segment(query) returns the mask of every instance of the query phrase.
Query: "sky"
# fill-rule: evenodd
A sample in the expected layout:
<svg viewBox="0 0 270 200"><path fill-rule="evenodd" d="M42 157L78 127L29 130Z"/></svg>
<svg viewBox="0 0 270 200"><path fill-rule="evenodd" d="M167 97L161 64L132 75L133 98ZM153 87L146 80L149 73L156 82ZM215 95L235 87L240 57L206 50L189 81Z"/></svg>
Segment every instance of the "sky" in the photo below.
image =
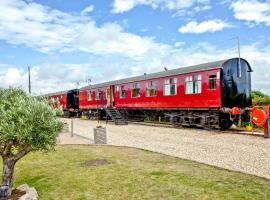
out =
<svg viewBox="0 0 270 200"><path fill-rule="evenodd" d="M165 68L171 69L225 59L234 57L238 57L237 38L240 42L240 53L250 64L254 71L252 75L252 88L270 94L270 0L222 0L218 1L210 0L0 0L0 87L20 87L26 90L28 86L27 67L31 66L32 92L37 95L85 86L91 79L91 84L155 72L161 71Z"/></svg>

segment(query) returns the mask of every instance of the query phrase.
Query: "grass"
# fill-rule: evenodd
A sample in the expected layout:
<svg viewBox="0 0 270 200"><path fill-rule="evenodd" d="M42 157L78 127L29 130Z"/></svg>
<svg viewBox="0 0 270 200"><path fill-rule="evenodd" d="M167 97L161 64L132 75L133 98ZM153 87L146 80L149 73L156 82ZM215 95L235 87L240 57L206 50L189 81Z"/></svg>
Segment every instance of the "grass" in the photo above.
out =
<svg viewBox="0 0 270 200"><path fill-rule="evenodd" d="M265 179L254 176L222 169L194 162L137 149L131 148L103 146L87 146L70 145L66 146L57 146L56 151L45 154L43 153L32 153L17 163L15 177L15 187L26 182L37 189L41 200L45 200L56 199L58 200L109 199L115 200L120 199L181 199L245 199L270 199L270 181ZM110 163L106 165L89 167L85 165L85 161L95 159L107 159Z"/></svg>

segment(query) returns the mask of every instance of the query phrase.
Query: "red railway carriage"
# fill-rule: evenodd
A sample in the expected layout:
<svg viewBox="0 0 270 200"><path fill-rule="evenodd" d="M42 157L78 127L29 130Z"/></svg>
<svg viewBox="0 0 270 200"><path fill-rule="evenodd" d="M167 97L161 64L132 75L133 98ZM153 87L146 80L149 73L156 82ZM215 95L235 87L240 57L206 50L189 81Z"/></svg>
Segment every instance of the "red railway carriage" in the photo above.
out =
<svg viewBox="0 0 270 200"><path fill-rule="evenodd" d="M61 108L65 108L67 103L67 91L60 91L62 92L58 92L45 95L50 99L52 99L56 102L58 102L61 104L59 105L63 107Z"/></svg>
<svg viewBox="0 0 270 200"><path fill-rule="evenodd" d="M79 91L78 89L74 89L74 90L65 91L53 93L45 95L47 97L50 99L54 99L57 103L58 100L60 103L60 105L63 109L65 116L66 116L70 117L75 115L79 115Z"/></svg>
<svg viewBox="0 0 270 200"><path fill-rule="evenodd" d="M183 68L146 75L115 81L89 86L80 89L80 109L103 108L109 107L122 108L157 108L161 109L172 108L178 109L179 108L216 108L221 106L220 89L220 81L216 81L220 79L220 68L218 64L211 66L204 65L193 67ZM97 91L101 91L100 97L96 98ZM212 83L211 88L210 87L210 82ZM196 87L193 86L195 82Z"/></svg>
<svg viewBox="0 0 270 200"><path fill-rule="evenodd" d="M196 126L212 128L216 127L224 129L228 128L232 123L231 116L228 112L231 108L236 107L243 108L251 106L251 79L250 72L252 71L250 66L246 60L237 58L224 60L171 70L123 79L89 86L81 88L78 95L78 90L72 90L67 92L66 105L63 100L63 108L74 108L81 111L79 112L96 113L91 111L98 111L101 117L107 113L111 118L121 119L123 114L129 118L139 117L143 118L169 116L174 125L189 126Z"/></svg>
<svg viewBox="0 0 270 200"><path fill-rule="evenodd" d="M119 80L84 87L80 89L80 110L98 110L102 109L110 115L110 107L128 114L130 118L140 115L144 117L155 116L169 116L175 124L182 125L217 127L226 129L232 124L229 113L224 112L233 107L247 107L251 105L251 85L250 76L251 68L246 60L237 58L229 59L187 67L155 73Z"/></svg>
<svg viewBox="0 0 270 200"><path fill-rule="evenodd" d="M178 69L179 74L147 79L135 82L124 83L115 84L115 96L114 100L116 108L155 108L164 109L171 108L175 109L184 108L216 108L221 106L220 91L220 82L218 81L220 76L220 68L214 68L209 70L186 72L181 73ZM215 77L215 85L210 89L209 82ZM136 91L136 84L139 92Z"/></svg>

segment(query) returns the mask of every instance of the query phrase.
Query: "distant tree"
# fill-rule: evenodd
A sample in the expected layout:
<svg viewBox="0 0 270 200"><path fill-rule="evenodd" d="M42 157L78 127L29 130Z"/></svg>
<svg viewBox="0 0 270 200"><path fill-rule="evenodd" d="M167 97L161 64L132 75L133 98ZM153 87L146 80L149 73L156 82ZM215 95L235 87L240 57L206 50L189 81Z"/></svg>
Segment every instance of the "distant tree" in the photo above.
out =
<svg viewBox="0 0 270 200"><path fill-rule="evenodd" d="M10 196L12 192L13 182L13 175L16 162L27 154L32 151L48 151L54 148L56 144L58 134L61 130L63 126L62 122L57 119L55 112L48 104L48 101L42 98L31 97L20 89L11 89L0 89L0 152L3 162L2 186L7 187L7 195Z"/></svg>
<svg viewBox="0 0 270 200"><path fill-rule="evenodd" d="M269 97L269 95L263 93L263 92L255 90L252 91L252 96L253 98L260 97Z"/></svg>
<svg viewBox="0 0 270 200"><path fill-rule="evenodd" d="M252 102L254 106L259 105L270 105L270 96L267 95L260 91L258 91L254 90L253 92L252 90Z"/></svg>

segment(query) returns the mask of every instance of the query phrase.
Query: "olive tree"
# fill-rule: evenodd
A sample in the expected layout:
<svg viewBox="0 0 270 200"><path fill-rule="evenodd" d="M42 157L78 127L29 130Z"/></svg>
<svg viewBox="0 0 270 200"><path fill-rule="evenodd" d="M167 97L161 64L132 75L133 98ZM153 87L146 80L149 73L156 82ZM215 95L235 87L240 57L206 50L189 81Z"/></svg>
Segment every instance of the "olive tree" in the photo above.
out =
<svg viewBox="0 0 270 200"><path fill-rule="evenodd" d="M10 196L12 192L13 182L13 175L16 162L27 154L32 151L47 151L53 149L56 144L58 134L61 130L63 125L55 116L55 111L50 107L45 99L30 96L20 89L11 89L0 89L0 152L3 162L2 186L7 187L7 195Z"/></svg>

